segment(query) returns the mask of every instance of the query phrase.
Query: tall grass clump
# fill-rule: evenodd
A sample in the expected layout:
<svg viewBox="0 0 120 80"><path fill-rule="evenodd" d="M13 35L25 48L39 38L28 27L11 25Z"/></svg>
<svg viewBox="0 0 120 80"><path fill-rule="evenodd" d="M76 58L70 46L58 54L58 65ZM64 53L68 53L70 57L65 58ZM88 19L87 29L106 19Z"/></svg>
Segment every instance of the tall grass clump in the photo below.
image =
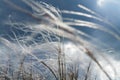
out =
<svg viewBox="0 0 120 80"><path fill-rule="evenodd" d="M0 80L102 80L100 76L100 74L104 74L104 80L109 80L113 80L116 78L111 76L111 74L107 72L103 65L99 60L101 59L103 60L110 65L114 75L116 75L116 72L114 67L103 53L102 51L102 47L106 47L107 45L91 35L88 34L80 29L75 28L75 26L80 27L96 30L98 30L114 37L115 39L120 40L120 36L108 28L100 24L93 22L77 19L65 17L62 17L62 14L81 16L99 21L108 25L116 31L118 32L118 30L110 23L98 14L86 7L80 4L77 6L80 8L90 13L91 14L81 12L65 10L60 10L54 7L43 2L36 2L33 0L23 0L21 1L33 9L33 13L30 11L21 7L9 0L4 0L4 2L14 9L19 11L27 15L37 21L36 23L27 22L25 23L12 20L9 21L9 26L14 29L11 32L14 37L11 37L9 34L10 39L4 37L0 37L0 42L2 46L2 48L0 48L0 53L3 54L4 52L4 57L3 59L1 55L0 68ZM17 35L14 30L15 29L24 33L23 34ZM97 41L97 45L95 44Z"/></svg>

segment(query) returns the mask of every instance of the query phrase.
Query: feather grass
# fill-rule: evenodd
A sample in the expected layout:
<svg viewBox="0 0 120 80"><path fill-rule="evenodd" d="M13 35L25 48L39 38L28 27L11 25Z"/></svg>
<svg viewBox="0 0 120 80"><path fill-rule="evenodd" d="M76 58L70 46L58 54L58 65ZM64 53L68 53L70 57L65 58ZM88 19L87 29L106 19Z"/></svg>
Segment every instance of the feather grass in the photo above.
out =
<svg viewBox="0 0 120 80"><path fill-rule="evenodd" d="M88 56L92 59L107 77L110 80L112 80L111 76L108 73L100 63L95 55L99 53L97 50L98 47L97 46L86 39L83 38L83 36L91 38L89 35L82 31L75 28L73 27L76 26L80 26L78 27L86 26L84 27L100 30L107 33L111 35L117 39L120 40L120 39L119 35L115 33L108 29L107 29L103 26L93 22L80 20L68 18L63 18L62 20L62 17L59 12L67 14L72 14L80 16L88 17L89 18L98 20L104 23L104 20L108 25L109 23L102 18L100 17L99 19L99 15L93 11L79 4L78 7L79 7L93 14L93 15L80 12L71 11L63 10L59 10L54 7L47 4L43 2L38 3L34 1L30 0L29 1L25 0L21 0L25 3L31 7L32 7L33 11L38 13L36 13L33 14L29 11L20 7L8 0L3 0L13 8L24 13L28 15L39 22L39 24L29 24L31 23L25 24L18 22L9 23L15 28L21 30L25 33L29 32L32 34L30 35L21 37L16 35L14 31L12 32L14 36L14 40L13 42L8 39L6 39L2 37L0 37L0 42L6 46L11 50L13 51L13 55L15 53L24 54L23 59L19 67L19 69L20 73L18 74L17 79L18 80L22 78L22 80L40 80L38 79L45 80L51 80L80 80L79 74L80 75L79 71L80 67L77 66L70 67L68 62L67 64L66 56L66 53L64 53L63 43L61 43L65 41L63 40L67 40L73 43L78 47L80 51ZM40 65L39 70L40 68L40 72L43 72L37 79L35 78L33 79L34 75L40 74L37 72L38 73L32 72L30 74L30 70L25 69L30 67L26 65L28 63L25 60L28 56L32 56L33 59L34 57L34 64L29 64L29 60L28 62L29 65L33 67ZM42 55L42 50L44 54L46 56L50 55L48 56L52 57L53 58L45 57L45 59L42 59L42 57L37 57L39 56L34 53L38 50L39 55ZM38 35L40 34L44 43L41 43L41 40L38 40L38 42L36 42L34 37ZM90 66L92 64L89 64L86 75L84 77L86 78L83 80L87 80L90 78L87 76L91 74L89 74ZM53 66L50 65L50 60L53 59L54 63L57 63ZM12 75L12 78L10 75L10 80L14 80L12 79L16 76L14 75ZM53 36L53 34L56 41L53 41L51 36ZM50 50L52 54L46 54L44 53L49 53ZM100 56L105 60L104 56L98 55ZM36 68L32 68L33 71L37 69ZM111 66L113 69L115 73L115 71L113 66ZM6 72L4 75L8 75ZM95 54L94 51L98 52ZM48 72L47 75L45 72ZM36 63L36 61L38 65L35 64ZM116 28L113 29L117 30ZM44 52L47 51L48 49L48 52ZM38 14L40 15L38 16L37 14ZM114 27L112 26L111 26L112 28ZM103 45L105 44L103 43L102 43ZM91 45L92 49L90 47ZM98 16L93 16L96 15ZM48 64L47 62L48 60Z"/></svg>

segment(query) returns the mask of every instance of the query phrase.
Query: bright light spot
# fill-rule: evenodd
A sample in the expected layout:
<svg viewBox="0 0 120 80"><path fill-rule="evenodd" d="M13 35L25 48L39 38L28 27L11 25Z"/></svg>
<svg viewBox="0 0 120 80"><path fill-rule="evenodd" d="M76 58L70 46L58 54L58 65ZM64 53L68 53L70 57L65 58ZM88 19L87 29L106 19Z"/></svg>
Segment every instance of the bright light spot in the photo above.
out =
<svg viewBox="0 0 120 80"><path fill-rule="evenodd" d="M120 0L97 0L97 4L99 7L103 7L107 5L112 5L110 4L117 6L120 4Z"/></svg>
<svg viewBox="0 0 120 80"><path fill-rule="evenodd" d="M98 0L97 3L98 6L102 7L104 5L105 1L106 0Z"/></svg>

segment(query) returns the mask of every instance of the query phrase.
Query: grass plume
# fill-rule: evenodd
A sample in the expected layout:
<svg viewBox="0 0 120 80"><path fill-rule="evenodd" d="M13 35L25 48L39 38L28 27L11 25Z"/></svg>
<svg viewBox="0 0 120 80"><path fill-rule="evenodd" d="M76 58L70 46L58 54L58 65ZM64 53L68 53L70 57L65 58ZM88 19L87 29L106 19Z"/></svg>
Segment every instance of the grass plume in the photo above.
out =
<svg viewBox="0 0 120 80"><path fill-rule="evenodd" d="M100 21L109 25L115 30L118 30L115 28L100 16L96 13L88 8L84 7L84 6L79 4L78 6L83 9L93 14L87 14L82 12L63 10L56 9L56 8L43 2L36 2L32 0L23 0L21 1L30 7L31 7L34 13L32 13L28 10L24 9L16 4L9 0L4 0L4 2L14 9L28 15L39 22L40 23L30 23L14 22L10 22L9 25L16 29L21 31L25 34L28 34L26 35L21 35L23 36L16 35L15 31L11 31L14 36L15 37L10 40L4 37L0 37L0 43L7 49L8 53L6 53L6 55L10 54L9 59L14 59L15 56L17 58L12 67L9 64L8 68L3 69L3 68L4 67L0 66L0 79L5 78L2 80L90 80L90 75L93 75L89 73L91 68L93 69L97 66L104 73L108 80L114 80L104 68L102 64L98 60L96 55L99 55L104 61L107 60L104 56L100 55L100 53L101 47L97 46L86 38L93 39L93 41L95 41L99 43L99 40L86 33L81 30L76 29L74 26L90 28L95 30L99 30L108 34L112 36L118 40L120 40L120 39L119 35L109 29L108 29L101 25L94 22L87 21L70 18L62 17L61 13L62 14L69 14L73 15L82 16ZM74 46L78 51L76 52L78 56L79 55L84 54L86 58L84 59L86 60L78 60L74 63L74 59L70 57L69 53L65 53L65 49L66 42L69 42L73 44L70 46ZM89 64L89 66L85 68L87 70L87 74L80 63ZM113 70L115 74L116 72L114 68L111 63L111 67ZM92 62L97 65L93 67L94 66L91 67ZM100 42L102 46L105 45L104 42ZM96 76L91 80L97 80ZM5 61L4 65L6 65L6 62L10 63L9 61ZM83 62L87 60L87 63ZM1 49L0 49L1 52L3 50ZM91 60L90 64L89 60ZM79 71L83 70L83 72Z"/></svg>

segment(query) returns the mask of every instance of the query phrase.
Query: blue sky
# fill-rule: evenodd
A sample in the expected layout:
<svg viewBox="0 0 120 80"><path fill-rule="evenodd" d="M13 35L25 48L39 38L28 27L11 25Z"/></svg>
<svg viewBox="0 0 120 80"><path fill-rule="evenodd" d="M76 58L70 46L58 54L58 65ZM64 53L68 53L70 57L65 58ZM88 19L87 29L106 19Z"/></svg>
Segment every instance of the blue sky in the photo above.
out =
<svg viewBox="0 0 120 80"><path fill-rule="evenodd" d="M120 15L119 17L120 11L120 0L89 0L35 0L38 1L43 1L56 7L60 9L60 10L64 9L65 10L80 11L82 12L92 14L89 12L79 8L79 7L76 5L81 4L87 7L103 17L104 19L109 21L110 23L114 25L114 26L119 32L120 28ZM11 8L10 6L5 3L1 0L0 1L0 36L7 35L9 35L8 34L12 36L11 33L11 29L8 24L10 20L14 20L24 22L29 22L27 21L34 22L36 21L34 20L27 15L21 12ZM119 66L120 62L120 53L119 55L120 47L120 41L116 39L112 36L103 32L96 30L82 28L78 28L78 29L82 29L85 32L92 35L94 37L95 37L103 42L104 42L110 46L108 48L112 49L114 53L113 54L110 52L107 53L114 56L114 58L112 58L114 64L118 64L117 67ZM120 33L115 30L114 30L111 28L108 27L110 26L103 23L97 21L93 19L89 19L84 17L80 17L78 18L78 16L67 15L63 14L63 16L65 16L80 19L85 20L96 22L100 24L105 26L107 28L111 30L119 35L120 35ZM17 0L11 0L15 3L22 7L27 9L32 12L32 9L26 5L22 2Z"/></svg>

